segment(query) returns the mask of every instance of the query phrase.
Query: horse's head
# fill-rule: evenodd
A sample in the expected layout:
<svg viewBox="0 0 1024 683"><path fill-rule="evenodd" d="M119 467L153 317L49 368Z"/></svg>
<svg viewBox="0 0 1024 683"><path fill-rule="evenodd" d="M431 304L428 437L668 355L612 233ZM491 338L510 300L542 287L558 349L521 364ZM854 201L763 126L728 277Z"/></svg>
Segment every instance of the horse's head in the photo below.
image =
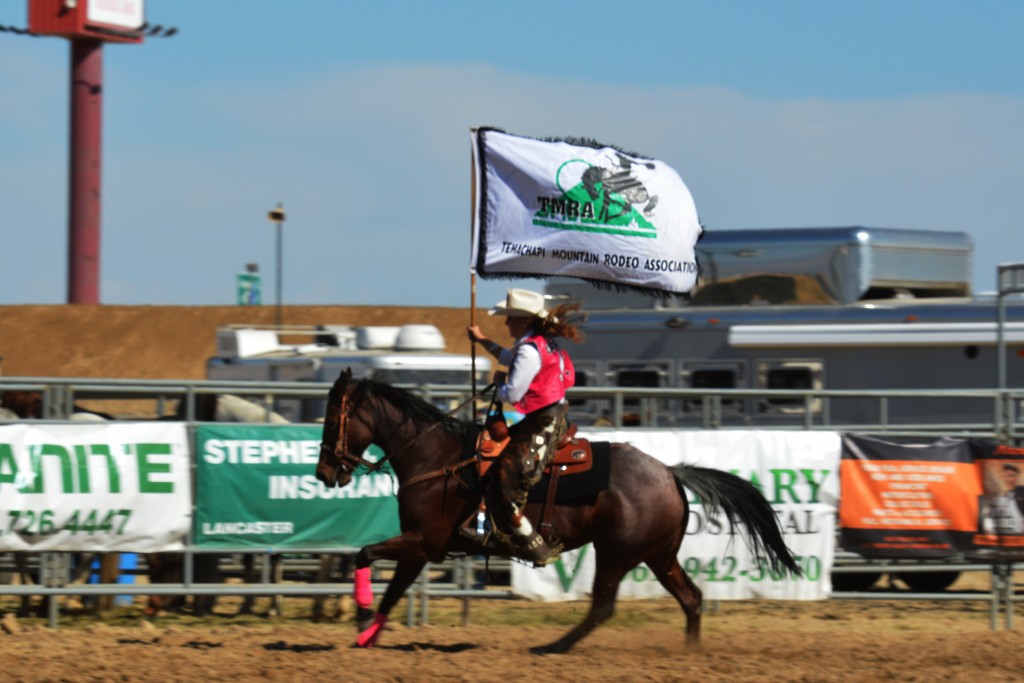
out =
<svg viewBox="0 0 1024 683"><path fill-rule="evenodd" d="M347 485L352 479L355 469L362 464L372 472L389 462L394 468L405 456L426 467L438 459L449 458L452 441L458 450L467 437L466 425L408 391L385 383L366 379L353 384L351 370L347 369L338 378L329 392L316 476L327 487ZM376 443L384 453L383 458L374 462L362 457L372 443Z"/></svg>
<svg viewBox="0 0 1024 683"><path fill-rule="evenodd" d="M352 479L355 470L360 464L370 464L362 458L362 454L369 446L373 438L371 418L360 404L355 385L351 383L352 374L350 367L341 373L329 393L316 472L317 479L329 488L336 486L344 488Z"/></svg>

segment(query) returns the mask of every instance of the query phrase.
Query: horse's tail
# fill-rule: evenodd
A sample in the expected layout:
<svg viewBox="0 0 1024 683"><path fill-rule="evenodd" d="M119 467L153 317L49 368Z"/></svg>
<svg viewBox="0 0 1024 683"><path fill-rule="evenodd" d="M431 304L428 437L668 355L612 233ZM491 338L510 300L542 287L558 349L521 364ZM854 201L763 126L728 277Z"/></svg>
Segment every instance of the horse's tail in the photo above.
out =
<svg viewBox="0 0 1024 683"><path fill-rule="evenodd" d="M699 497L709 517L715 516L722 510L732 526L738 521L743 522L749 533L751 552L756 560L768 562L772 570L781 573L785 568L797 576L802 576L802 571L785 542L773 509L757 487L745 479L724 471L685 464L669 467L683 496L687 496L684 487L689 489Z"/></svg>

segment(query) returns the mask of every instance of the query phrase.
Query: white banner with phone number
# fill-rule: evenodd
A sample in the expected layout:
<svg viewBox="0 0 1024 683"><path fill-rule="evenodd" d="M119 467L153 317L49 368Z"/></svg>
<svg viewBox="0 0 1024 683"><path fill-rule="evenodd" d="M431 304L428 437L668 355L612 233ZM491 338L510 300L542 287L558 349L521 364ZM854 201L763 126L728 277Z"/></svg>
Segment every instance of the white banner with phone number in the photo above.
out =
<svg viewBox="0 0 1024 683"><path fill-rule="evenodd" d="M191 498L189 444L183 423L147 422L143 423L96 423L65 425L41 425L19 424L0 427L0 551L149 552L181 550L191 521Z"/></svg>
<svg viewBox="0 0 1024 683"><path fill-rule="evenodd" d="M691 579L701 588L705 599L719 600L761 598L796 600L826 599L831 592L830 575L835 555L835 525L839 496L840 436L833 432L751 431L708 431L698 432L658 430L596 431L580 434L594 441L628 442L668 465L685 463L729 471L756 484L774 508L786 541L805 576L773 576L767 567L757 565L741 532L731 537L726 520L707 519L701 506L690 497L690 518L678 559ZM512 591L523 597L548 601L584 599L590 595L594 576L594 548L589 545L564 553L556 563L538 570L514 561L512 569ZM668 595L645 564L629 572L620 585L619 598L654 598Z"/></svg>

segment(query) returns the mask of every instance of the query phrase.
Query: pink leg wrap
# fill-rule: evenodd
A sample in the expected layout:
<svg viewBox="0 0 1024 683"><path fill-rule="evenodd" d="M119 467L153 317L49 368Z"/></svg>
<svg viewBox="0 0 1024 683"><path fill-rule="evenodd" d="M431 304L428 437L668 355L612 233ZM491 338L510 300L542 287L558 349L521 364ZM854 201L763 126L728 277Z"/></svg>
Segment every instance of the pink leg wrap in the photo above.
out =
<svg viewBox="0 0 1024 683"><path fill-rule="evenodd" d="M369 608L373 600L369 566L364 568L355 569L354 574L354 600L358 608Z"/></svg>
<svg viewBox="0 0 1024 683"><path fill-rule="evenodd" d="M374 617L374 621L372 625L361 633L359 635L357 639L357 646L365 648L369 648L375 645L383 628L388 620L387 616L377 612Z"/></svg>

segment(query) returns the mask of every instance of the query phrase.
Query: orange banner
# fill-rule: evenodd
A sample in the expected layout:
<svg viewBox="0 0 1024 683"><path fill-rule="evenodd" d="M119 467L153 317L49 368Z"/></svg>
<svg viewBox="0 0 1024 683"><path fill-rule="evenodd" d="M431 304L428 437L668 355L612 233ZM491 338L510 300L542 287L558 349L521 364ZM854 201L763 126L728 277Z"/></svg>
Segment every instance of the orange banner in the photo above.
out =
<svg viewBox="0 0 1024 683"><path fill-rule="evenodd" d="M841 478L840 525L845 528L907 530L948 530L972 532L977 529L978 511L978 497L981 493L981 485L976 466L972 463L883 460L864 461L847 459L841 462Z"/></svg>
<svg viewBox="0 0 1024 683"><path fill-rule="evenodd" d="M977 532L981 477L974 461L972 444L963 440L945 438L925 443L895 442L867 435L843 435L843 453L840 469L841 492L839 509L841 548L867 556L882 557L951 557L970 548Z"/></svg>

